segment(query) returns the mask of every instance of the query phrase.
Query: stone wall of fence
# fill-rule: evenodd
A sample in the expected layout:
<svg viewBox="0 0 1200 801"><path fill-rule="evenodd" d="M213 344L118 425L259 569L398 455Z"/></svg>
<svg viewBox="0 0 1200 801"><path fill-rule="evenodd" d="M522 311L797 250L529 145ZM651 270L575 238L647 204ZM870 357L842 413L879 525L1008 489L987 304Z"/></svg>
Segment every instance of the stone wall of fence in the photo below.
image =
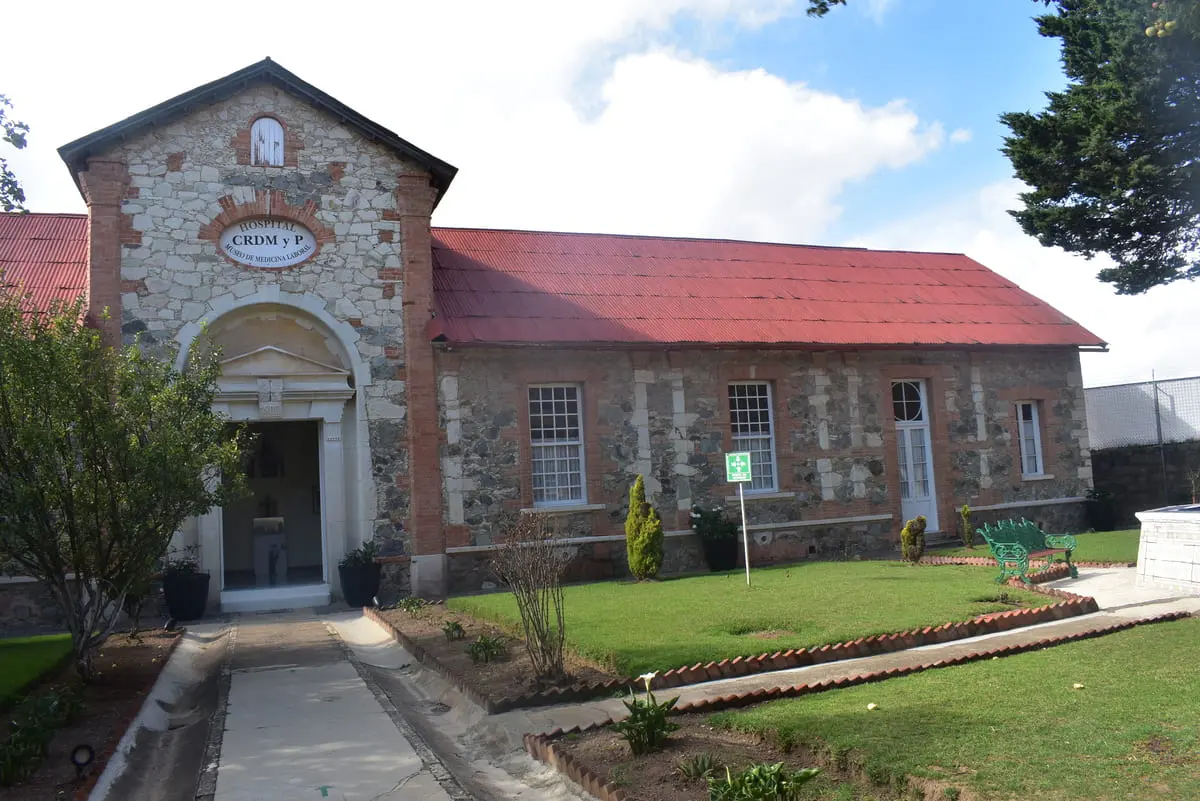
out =
<svg viewBox="0 0 1200 801"><path fill-rule="evenodd" d="M1094 482L1097 489L1111 492L1115 497L1120 525L1134 527L1139 525L1134 513L1168 505L1192 502L1192 487L1187 475L1189 470L1200 470L1200 440L1164 444L1161 455L1158 445L1129 446L1092 451ZM1165 484L1163 466L1164 459L1166 464Z"/></svg>

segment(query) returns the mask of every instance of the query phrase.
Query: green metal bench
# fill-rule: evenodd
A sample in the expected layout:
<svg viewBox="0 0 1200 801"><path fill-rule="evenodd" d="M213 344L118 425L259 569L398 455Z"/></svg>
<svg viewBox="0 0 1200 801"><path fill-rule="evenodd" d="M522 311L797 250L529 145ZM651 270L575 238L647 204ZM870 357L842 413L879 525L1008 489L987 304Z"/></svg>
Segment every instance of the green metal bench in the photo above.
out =
<svg viewBox="0 0 1200 801"><path fill-rule="evenodd" d="M1044 558L1049 562L1052 554L1063 553L1072 578L1078 577L1078 570L1071 561L1071 553L1078 546L1075 537L1068 535L1051 535L1044 532L1035 524L1023 518L1019 520L1002 520L993 525L986 525L976 530L986 541L1002 571L996 583L1002 583L1011 576L1019 576L1024 583L1030 583L1028 572L1030 558Z"/></svg>

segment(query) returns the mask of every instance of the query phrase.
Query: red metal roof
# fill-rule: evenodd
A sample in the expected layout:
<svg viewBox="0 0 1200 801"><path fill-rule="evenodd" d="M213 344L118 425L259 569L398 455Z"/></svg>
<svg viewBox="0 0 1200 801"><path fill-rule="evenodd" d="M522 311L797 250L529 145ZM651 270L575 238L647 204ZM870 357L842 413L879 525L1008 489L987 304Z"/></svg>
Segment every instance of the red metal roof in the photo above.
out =
<svg viewBox="0 0 1200 801"><path fill-rule="evenodd" d="M29 296L33 308L46 310L55 299L70 303L86 291L87 255L87 216L76 214L0 213L0 289L10 291L16 287Z"/></svg>
<svg viewBox="0 0 1200 801"><path fill-rule="evenodd" d="M893 346L897 345L1102 346L1103 341L1058 311L965 255L804 246L735 241L475 229L433 229L437 318L431 322L430 333L458 343L527 344L641 343L754 345L763 344Z"/></svg>

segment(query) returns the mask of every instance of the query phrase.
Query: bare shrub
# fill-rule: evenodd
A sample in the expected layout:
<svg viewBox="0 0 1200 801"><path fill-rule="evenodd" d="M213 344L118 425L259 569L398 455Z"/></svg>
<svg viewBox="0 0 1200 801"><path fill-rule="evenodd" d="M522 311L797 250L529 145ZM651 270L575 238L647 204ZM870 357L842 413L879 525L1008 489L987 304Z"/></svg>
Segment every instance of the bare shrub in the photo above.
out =
<svg viewBox="0 0 1200 801"><path fill-rule="evenodd" d="M540 514L521 514L505 522L502 538L492 564L493 571L514 595L524 630L526 647L532 661L538 682L552 683L565 678L564 659L565 630L562 581L569 559L568 552Z"/></svg>

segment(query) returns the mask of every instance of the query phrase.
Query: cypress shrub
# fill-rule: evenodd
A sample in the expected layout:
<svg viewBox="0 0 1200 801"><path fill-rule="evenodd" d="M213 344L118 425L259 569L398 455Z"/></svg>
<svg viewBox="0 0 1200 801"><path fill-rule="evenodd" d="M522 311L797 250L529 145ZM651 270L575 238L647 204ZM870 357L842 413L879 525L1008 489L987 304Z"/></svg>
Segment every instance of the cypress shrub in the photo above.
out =
<svg viewBox="0 0 1200 801"><path fill-rule="evenodd" d="M629 509L625 525L628 563L632 574L638 580L652 579L658 576L663 560L663 526L660 516L646 500L643 476L639 475L630 490Z"/></svg>

